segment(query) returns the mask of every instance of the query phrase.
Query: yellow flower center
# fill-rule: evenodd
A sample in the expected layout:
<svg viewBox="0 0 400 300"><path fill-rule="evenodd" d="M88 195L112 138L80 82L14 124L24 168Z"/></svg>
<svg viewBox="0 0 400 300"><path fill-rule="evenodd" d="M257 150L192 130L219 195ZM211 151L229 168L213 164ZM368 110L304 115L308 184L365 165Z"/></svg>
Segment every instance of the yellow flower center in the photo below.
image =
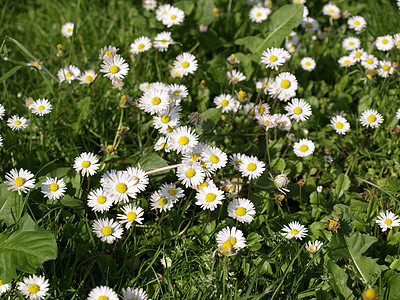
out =
<svg viewBox="0 0 400 300"><path fill-rule="evenodd" d="M358 58L361 57L362 53L360 52L356 52L355 56Z"/></svg>
<svg viewBox="0 0 400 300"><path fill-rule="evenodd" d="M292 235L296 235L300 232L296 229L291 229L290 232Z"/></svg>
<svg viewBox="0 0 400 300"><path fill-rule="evenodd" d="M315 251L315 247L312 245L309 247L310 251Z"/></svg>
<svg viewBox="0 0 400 300"><path fill-rule="evenodd" d="M200 154L198 153L194 153L196 154L193 154L191 158L192 158L193 161L195 161L200 158Z"/></svg>
<svg viewBox="0 0 400 300"><path fill-rule="evenodd" d="M219 158L215 155L211 155L210 160L211 162L215 164L219 162Z"/></svg>
<svg viewBox="0 0 400 300"><path fill-rule="evenodd" d="M41 105L42 106L38 106L38 110L42 111L43 109L44 111L45 107Z"/></svg>
<svg viewBox="0 0 400 300"><path fill-rule="evenodd" d="M257 17L261 17L261 13L259 11L256 15Z"/></svg>
<svg viewBox="0 0 400 300"><path fill-rule="evenodd" d="M167 132L171 132L175 129L174 128L168 125L167 130Z"/></svg>
<svg viewBox="0 0 400 300"><path fill-rule="evenodd" d="M170 117L168 115L164 115L163 117L162 115L161 121L164 123L168 123L170 121Z"/></svg>
<svg viewBox="0 0 400 300"><path fill-rule="evenodd" d="M113 74L117 73L119 71L119 67L114 65L110 67L109 71Z"/></svg>
<svg viewBox="0 0 400 300"><path fill-rule="evenodd" d="M350 64L350 61L349 60L346 60L342 63L346 65Z"/></svg>
<svg viewBox="0 0 400 300"><path fill-rule="evenodd" d="M111 227L109 226L104 226L101 231L102 231L102 233L106 236L107 236L111 235L113 231Z"/></svg>
<svg viewBox="0 0 400 300"><path fill-rule="evenodd" d="M349 45L352 46L354 45L354 42L350 41L352 42L349 42Z"/></svg>
<svg viewBox="0 0 400 300"><path fill-rule="evenodd" d="M336 227L337 221L333 220L330 220L329 225L328 224L329 229L331 229L335 227Z"/></svg>
<svg viewBox="0 0 400 300"><path fill-rule="evenodd" d="M275 62L277 59L277 57L273 55L270 56L270 61Z"/></svg>
<svg viewBox="0 0 400 300"><path fill-rule="evenodd" d="M101 296L97 299L100 300L108 300L110 299L106 296Z"/></svg>
<svg viewBox="0 0 400 300"><path fill-rule="evenodd" d="M221 101L221 105L224 106L226 106L230 103L225 99Z"/></svg>
<svg viewBox="0 0 400 300"><path fill-rule="evenodd" d="M1 278L0 280L0 288L3 284Z"/></svg>
<svg viewBox="0 0 400 300"><path fill-rule="evenodd" d="M392 220L388 219L387 219L383 222L387 225L390 226L392 224Z"/></svg>
<svg viewBox="0 0 400 300"><path fill-rule="evenodd" d="M396 42L399 47L400 45L400 40L399 40Z"/></svg>
<svg viewBox="0 0 400 300"><path fill-rule="evenodd" d="M391 68L387 65L385 65L381 68L385 71L387 71Z"/></svg>
<svg viewBox="0 0 400 300"><path fill-rule="evenodd" d="M187 62L183 62L182 65L183 68L188 68L189 67L189 63Z"/></svg>
<svg viewBox="0 0 400 300"><path fill-rule="evenodd" d="M262 105L261 104L258 108L259 113L262 114L265 110L264 106Z"/></svg>
<svg viewBox="0 0 400 300"><path fill-rule="evenodd" d="M344 124L340 122L338 122L337 121L336 126L338 129L342 129L344 126Z"/></svg>
<svg viewBox="0 0 400 300"><path fill-rule="evenodd" d="M306 66L310 66L311 64L311 63L307 61L305 64Z"/></svg>
<svg viewBox="0 0 400 300"><path fill-rule="evenodd" d="M104 204L106 201L106 197L101 195L102 196L98 196L97 201L99 204Z"/></svg>
<svg viewBox="0 0 400 300"><path fill-rule="evenodd" d="M18 187L22 186L24 184L25 180L21 177L17 177L14 182L14 184Z"/></svg>
<svg viewBox="0 0 400 300"><path fill-rule="evenodd" d="M136 219L137 216L136 213L133 212L129 212L126 216L129 222L130 220L131 222Z"/></svg>
<svg viewBox="0 0 400 300"><path fill-rule="evenodd" d="M31 284L28 289L28 292L32 294L36 294L40 289L38 285L34 284Z"/></svg>
<svg viewBox="0 0 400 300"><path fill-rule="evenodd" d="M18 126L19 125L21 125L21 121L17 121L19 120L15 121L14 120L14 124Z"/></svg>
<svg viewBox="0 0 400 300"><path fill-rule="evenodd" d="M330 13L334 13L334 10L333 9L329 9L328 13L329 12Z"/></svg>
<svg viewBox="0 0 400 300"><path fill-rule="evenodd" d="M69 28L68 27L67 32L71 33L69 32L72 32L72 30L73 29Z"/></svg>
<svg viewBox="0 0 400 300"><path fill-rule="evenodd" d="M377 295L378 296L377 292L373 289L367 289L363 294L364 298L370 300L376 299Z"/></svg>
<svg viewBox="0 0 400 300"><path fill-rule="evenodd" d="M196 173L194 169L190 169L186 171L186 175L187 177L192 178Z"/></svg>
<svg viewBox="0 0 400 300"><path fill-rule="evenodd" d="M360 24L360 22L359 21L355 21L354 24L355 26L359 26Z"/></svg>
<svg viewBox="0 0 400 300"><path fill-rule="evenodd" d="M178 141L180 143L178 144L185 145L189 142L189 138L185 136L181 136L183 137L180 137Z"/></svg>
<svg viewBox="0 0 400 300"><path fill-rule="evenodd" d="M382 42L382 44L387 44L389 41L387 39L383 39Z"/></svg>
<svg viewBox="0 0 400 300"><path fill-rule="evenodd" d="M203 189L203 188L208 186L209 185L205 182L201 183L200 186L199 184L197 188L200 190Z"/></svg>
<svg viewBox="0 0 400 300"><path fill-rule="evenodd" d="M178 17L176 15L172 15L171 18L173 20L174 20Z"/></svg>
<svg viewBox="0 0 400 300"><path fill-rule="evenodd" d="M72 73L70 72L68 72L64 75L67 77L71 77L72 75Z"/></svg>
<svg viewBox="0 0 400 300"><path fill-rule="evenodd" d="M166 39L162 39L161 42L163 44L164 44L168 41Z"/></svg>
<svg viewBox="0 0 400 300"><path fill-rule="evenodd" d="M161 148L165 148L169 145L165 143L161 143L160 147L161 145Z"/></svg>
<svg viewBox="0 0 400 300"><path fill-rule="evenodd" d="M39 63L37 62L33 62L32 64L34 67L39 68Z"/></svg>
<svg viewBox="0 0 400 300"><path fill-rule="evenodd" d="M177 192L176 188L170 188L168 192L170 195L174 196L178 193Z"/></svg>
<svg viewBox="0 0 400 300"><path fill-rule="evenodd" d="M373 59L372 58L368 58L367 61L368 64L372 64L373 63Z"/></svg>
<svg viewBox="0 0 400 300"><path fill-rule="evenodd" d="M205 198L207 202L211 202L215 200L216 198L216 194L212 193L208 193Z"/></svg>
<svg viewBox="0 0 400 300"><path fill-rule="evenodd" d="M249 111L249 115L253 116L254 114L254 109L252 109Z"/></svg>
<svg viewBox="0 0 400 300"><path fill-rule="evenodd" d="M368 118L368 121L371 122L371 123L376 121L376 117L374 115L370 115Z"/></svg>
<svg viewBox="0 0 400 300"><path fill-rule="evenodd" d="M256 164L252 163L249 163L247 167L248 170L250 171L254 171L256 168Z"/></svg>
<svg viewBox="0 0 400 300"><path fill-rule="evenodd" d="M297 114L301 114L302 113L302 109L300 107L296 107L294 110L294 113Z"/></svg>
<svg viewBox="0 0 400 300"><path fill-rule="evenodd" d="M308 146L306 145L301 145L300 147L300 151L304 152L308 150Z"/></svg>
<svg viewBox="0 0 400 300"><path fill-rule="evenodd" d="M89 75L89 76L86 77L86 82L92 82L93 81L93 77Z"/></svg>
<svg viewBox="0 0 400 300"><path fill-rule="evenodd" d="M313 27L312 23L307 23L306 26L308 28L312 28Z"/></svg>
<svg viewBox="0 0 400 300"><path fill-rule="evenodd" d="M92 164L88 161L84 161L83 160L82 165L83 168L87 168Z"/></svg>
<svg viewBox="0 0 400 300"><path fill-rule="evenodd" d="M237 211L235 211L238 216L242 216L246 214L246 209L244 207L240 207L235 210Z"/></svg>
<svg viewBox="0 0 400 300"><path fill-rule="evenodd" d="M142 49L146 46L143 44L139 44L138 47L138 49Z"/></svg>
<svg viewBox="0 0 400 300"><path fill-rule="evenodd" d="M113 53L110 51L106 51L103 56L103 57L106 56L113 56Z"/></svg>
<svg viewBox="0 0 400 300"><path fill-rule="evenodd" d="M54 183L51 183L49 187L50 191L54 191L53 192L58 190L58 184Z"/></svg>
<svg viewBox="0 0 400 300"><path fill-rule="evenodd" d="M118 183L116 187L117 191L121 193L125 193L127 190L127 185L123 183Z"/></svg>
<svg viewBox="0 0 400 300"><path fill-rule="evenodd" d="M172 94L175 96L179 96L180 93L178 91L174 91Z"/></svg>
<svg viewBox="0 0 400 300"><path fill-rule="evenodd" d="M290 81L285 79L286 80L282 80L281 85L281 87L285 89L289 88L291 84Z"/></svg>
<svg viewBox="0 0 400 300"><path fill-rule="evenodd" d="M159 105L161 103L161 99L159 97L155 97L152 99L152 103L155 105Z"/></svg>
<svg viewBox="0 0 400 300"><path fill-rule="evenodd" d="M165 197L161 197L158 201L158 204L161 206L163 206L167 203L167 199Z"/></svg>

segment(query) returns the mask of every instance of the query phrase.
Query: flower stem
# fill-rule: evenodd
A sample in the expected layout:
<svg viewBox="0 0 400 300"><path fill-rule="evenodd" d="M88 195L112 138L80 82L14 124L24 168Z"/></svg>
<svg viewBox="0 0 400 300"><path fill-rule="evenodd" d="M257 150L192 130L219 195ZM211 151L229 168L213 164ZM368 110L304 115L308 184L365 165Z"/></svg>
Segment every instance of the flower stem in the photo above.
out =
<svg viewBox="0 0 400 300"><path fill-rule="evenodd" d="M173 169L178 167L181 164L177 164L175 165L169 166L160 168L146 172L147 176L148 175L160 172L167 170Z"/></svg>
<svg viewBox="0 0 400 300"><path fill-rule="evenodd" d="M355 154L354 155L352 160L345 174L348 175L349 172L356 158L361 147L365 141L366 139L369 128L368 126L367 128L364 135L363 139L358 148Z"/></svg>

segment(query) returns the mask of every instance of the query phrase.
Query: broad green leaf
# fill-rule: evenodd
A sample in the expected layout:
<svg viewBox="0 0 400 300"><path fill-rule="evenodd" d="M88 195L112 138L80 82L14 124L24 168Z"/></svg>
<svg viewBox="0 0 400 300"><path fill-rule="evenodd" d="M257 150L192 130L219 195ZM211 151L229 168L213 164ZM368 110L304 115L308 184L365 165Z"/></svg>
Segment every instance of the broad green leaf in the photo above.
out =
<svg viewBox="0 0 400 300"><path fill-rule="evenodd" d="M206 133L211 132L212 128L213 129L220 119L222 110L222 108L212 108L208 109L201 114L202 119L203 117L202 127L204 132Z"/></svg>
<svg viewBox="0 0 400 300"><path fill-rule="evenodd" d="M37 268L41 267L44 262L49 260L56 259L57 255L57 245L53 234L36 226L32 219L27 215L26 215L20 219L20 220L18 229L10 233L0 234L0 278L5 282L9 282L17 276L16 271L31 273L35 273Z"/></svg>
<svg viewBox="0 0 400 300"><path fill-rule="evenodd" d="M215 8L214 1L215 0L198 0L197 3L197 10L196 19L198 19L199 24L205 25L209 25L213 22L214 18L213 8L214 9Z"/></svg>
<svg viewBox="0 0 400 300"><path fill-rule="evenodd" d="M332 279L328 281L331 287L337 295L342 296L341 299L355 299L355 297L352 292L352 290L348 287L347 283L348 279L348 276L344 270L342 269L331 260L329 260L327 264L327 268L328 272L332 277Z"/></svg>
<svg viewBox="0 0 400 300"><path fill-rule="evenodd" d="M351 181L350 180L347 174L340 174L335 181L335 188L333 192L336 197L336 199L339 199L344 193L346 191L349 189Z"/></svg>
<svg viewBox="0 0 400 300"><path fill-rule="evenodd" d="M4 81L6 80L19 70L22 66L16 66L10 70L4 74L4 75L0 77L0 84Z"/></svg>
<svg viewBox="0 0 400 300"><path fill-rule="evenodd" d="M195 4L193 1L187 0L183 0L185 1L179 1L174 3L174 6L183 10L186 16L189 15L190 15L194 8Z"/></svg>
<svg viewBox="0 0 400 300"><path fill-rule="evenodd" d="M16 192L9 191L6 184L2 183L1 185L0 183L0 222L3 221L5 222L7 226L14 225L15 221L17 218L16 213L17 215L17 205L19 200L18 193Z"/></svg>
<svg viewBox="0 0 400 300"><path fill-rule="evenodd" d="M168 165L167 161L166 161L157 154L153 152L148 154L139 161L139 163L141 167L144 171L149 171L168 166Z"/></svg>

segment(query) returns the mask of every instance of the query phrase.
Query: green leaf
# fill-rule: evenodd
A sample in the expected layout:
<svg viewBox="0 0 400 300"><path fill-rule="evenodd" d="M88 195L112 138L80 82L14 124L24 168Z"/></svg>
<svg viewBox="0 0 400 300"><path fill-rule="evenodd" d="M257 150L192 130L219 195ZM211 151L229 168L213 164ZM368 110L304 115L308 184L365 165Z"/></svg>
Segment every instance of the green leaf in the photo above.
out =
<svg viewBox="0 0 400 300"><path fill-rule="evenodd" d="M196 19L198 20L199 24L206 25L210 25L213 21L214 20L214 16L213 9L215 8L214 1L215 0L198 0L197 2L197 6L198 12L196 15Z"/></svg>
<svg viewBox="0 0 400 300"><path fill-rule="evenodd" d="M348 287L347 283L348 279L348 276L345 271L338 266L333 261L329 260L327 264L327 267L328 273L332 276L332 280L327 281L331 287L337 295L345 297L340 299L355 299L355 297L352 292L352 290Z"/></svg>
<svg viewBox="0 0 400 300"><path fill-rule="evenodd" d="M195 5L193 1L187 0L183 0L185 1L179 1L174 3L174 6L183 10L186 16L191 14L191 13L193 10Z"/></svg>
<svg viewBox="0 0 400 300"><path fill-rule="evenodd" d="M153 152L148 154L139 161L139 163L141 167L144 171L149 171L160 168L168 166L168 165L167 161L166 161L157 154Z"/></svg>
<svg viewBox="0 0 400 300"><path fill-rule="evenodd" d="M22 66L16 66L10 70L4 74L4 75L0 77L0 84L4 81L6 80L19 70Z"/></svg>
<svg viewBox="0 0 400 300"><path fill-rule="evenodd" d="M340 174L335 181L335 188L333 192L336 197L336 199L339 199L344 193L346 191L349 189L351 181L350 180L347 174Z"/></svg>
<svg viewBox="0 0 400 300"><path fill-rule="evenodd" d="M20 219L20 220L18 229L10 233L0 234L0 277L5 283L9 282L17 276L16 271L31 273L35 273L37 268L41 267L44 262L49 260L56 259L57 255L57 245L53 234L36 226L32 219L27 215L26 215Z"/></svg>
<svg viewBox="0 0 400 300"><path fill-rule="evenodd" d="M9 191L6 184L2 183L1 185L0 183L0 221L4 221L5 222L7 226L13 225L14 224L17 217L16 215L17 211L17 204L19 200L18 193L16 192Z"/></svg>
<svg viewBox="0 0 400 300"><path fill-rule="evenodd" d="M79 132L78 131L81 127L81 122L88 117L91 112L90 107L91 97L84 97L77 103L76 108L77 113L78 111L78 116L76 121L72 124L72 128L73 128L75 132Z"/></svg>
<svg viewBox="0 0 400 300"><path fill-rule="evenodd" d="M221 116L222 108L211 108L209 109L208 109L201 114L201 118L203 118L202 126L203 130L204 133L208 133L212 131L212 130L218 122L219 121Z"/></svg>

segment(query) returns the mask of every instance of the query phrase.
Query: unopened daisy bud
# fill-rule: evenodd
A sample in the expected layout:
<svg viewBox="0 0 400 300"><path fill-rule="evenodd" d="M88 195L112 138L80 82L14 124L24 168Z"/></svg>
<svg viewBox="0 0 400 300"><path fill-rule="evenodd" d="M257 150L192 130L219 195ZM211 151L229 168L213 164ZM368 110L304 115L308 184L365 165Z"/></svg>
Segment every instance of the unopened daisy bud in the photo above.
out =
<svg viewBox="0 0 400 300"><path fill-rule="evenodd" d="M238 100L242 102L246 100L247 100L247 93L242 90L240 90L237 94L237 96Z"/></svg>
<svg viewBox="0 0 400 300"><path fill-rule="evenodd" d="M119 107L121 108L125 108L129 107L127 105L127 101L128 99L126 95L122 95L119 102Z"/></svg>
<svg viewBox="0 0 400 300"><path fill-rule="evenodd" d="M63 55L63 48L62 44L58 44L57 47L57 57L61 57L59 58L63 57L64 53Z"/></svg>
<svg viewBox="0 0 400 300"><path fill-rule="evenodd" d="M286 192L290 192L290 190L286 188L290 181L287 176L283 173L282 173L274 177L270 174L271 178L273 181L275 186L278 190L284 194L286 194Z"/></svg>
<svg viewBox="0 0 400 300"><path fill-rule="evenodd" d="M220 16L219 9L215 7L214 9L213 7L213 13L215 17L219 17Z"/></svg>

